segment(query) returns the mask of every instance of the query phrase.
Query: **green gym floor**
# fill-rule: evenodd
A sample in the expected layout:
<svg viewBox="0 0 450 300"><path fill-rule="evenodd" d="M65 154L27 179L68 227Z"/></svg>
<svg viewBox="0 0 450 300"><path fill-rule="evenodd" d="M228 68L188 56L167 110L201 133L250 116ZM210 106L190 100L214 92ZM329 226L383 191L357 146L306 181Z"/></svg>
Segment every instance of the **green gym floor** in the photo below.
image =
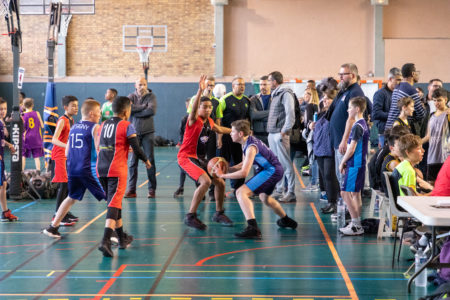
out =
<svg viewBox="0 0 450 300"><path fill-rule="evenodd" d="M200 206L199 217L209 226L203 233L187 227L183 224L183 218L188 209L194 189L194 183L187 177L184 197L176 199L172 196L178 185L179 169L176 160L177 148L157 148L155 153L158 179L157 199L147 199L147 184L139 188L137 199L124 199L123 215L124 229L136 237L131 246L125 250L114 249L115 258L104 258L97 248L103 232L106 209L105 202L99 203L87 192L84 200L70 210L81 219L74 227L61 227L62 240L54 240L39 232L50 223L55 205L54 199L37 201L23 200L8 202L9 207L20 219L19 223L0 223L0 299L171 299L175 300L206 299L225 300L242 299L417 299L435 288L413 288L411 295L407 294L407 281L403 275L410 263L411 251L405 247L399 265L391 269L393 239L377 240L375 235L352 237L340 237L329 216L321 214L318 193L300 192L300 180L308 183L309 177L297 178L297 203L283 205L287 213L299 222L297 231L277 228L275 214L255 200L255 212L263 234L263 240L241 240L233 238L233 233L242 229L246 224L236 199L227 199L225 205L227 214L234 222L234 227L223 227L209 221L215 210L215 204L207 200ZM140 168L138 185L146 180L143 164ZM26 166L32 167L33 163L29 161Z"/></svg>

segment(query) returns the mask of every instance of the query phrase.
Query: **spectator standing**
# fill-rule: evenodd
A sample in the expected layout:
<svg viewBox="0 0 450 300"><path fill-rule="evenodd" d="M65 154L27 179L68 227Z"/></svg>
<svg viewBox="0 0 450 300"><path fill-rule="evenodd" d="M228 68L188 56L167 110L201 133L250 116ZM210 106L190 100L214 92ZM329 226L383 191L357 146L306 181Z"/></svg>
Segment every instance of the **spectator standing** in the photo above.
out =
<svg viewBox="0 0 450 300"><path fill-rule="evenodd" d="M268 139L267 124L269 113L270 106L271 102L271 92L270 85L268 80L268 76L262 76L259 83L260 89L260 93L255 95L250 98L250 115L253 133L253 137L254 136L263 142L268 146Z"/></svg>

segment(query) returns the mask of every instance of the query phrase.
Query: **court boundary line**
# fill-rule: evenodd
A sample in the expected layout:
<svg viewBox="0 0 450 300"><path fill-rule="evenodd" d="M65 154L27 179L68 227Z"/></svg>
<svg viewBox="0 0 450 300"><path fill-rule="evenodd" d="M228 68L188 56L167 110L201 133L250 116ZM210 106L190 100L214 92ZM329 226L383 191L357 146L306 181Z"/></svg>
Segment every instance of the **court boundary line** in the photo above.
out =
<svg viewBox="0 0 450 300"><path fill-rule="evenodd" d="M333 257L340 271L349 292L352 300L359 300L358 296L349 276L345 268L329 235L318 213L314 203L312 201L310 204L316 219L323 234Z"/></svg>
<svg viewBox="0 0 450 300"><path fill-rule="evenodd" d="M336 295L257 295L237 294L233 295L221 294L104 294L103 297L153 297L201 297L205 298L216 297L222 297L249 298L249 297L256 298L258 297L267 298L271 297L276 298L327 298L337 298L350 299L350 296ZM0 293L0 296L34 296L41 297L45 296L58 297L90 297L98 295L96 294L48 294L24 293L22 294Z"/></svg>

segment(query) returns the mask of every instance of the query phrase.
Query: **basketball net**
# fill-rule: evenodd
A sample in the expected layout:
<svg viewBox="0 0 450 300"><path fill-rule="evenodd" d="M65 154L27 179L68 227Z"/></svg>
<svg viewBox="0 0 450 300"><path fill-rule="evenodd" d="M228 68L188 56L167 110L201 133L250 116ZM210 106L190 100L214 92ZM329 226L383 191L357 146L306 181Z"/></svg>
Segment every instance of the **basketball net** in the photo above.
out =
<svg viewBox="0 0 450 300"><path fill-rule="evenodd" d="M141 61L144 70L148 70L149 68L149 55L152 50L153 47L141 47L139 46L135 48L138 53L140 58L140 63Z"/></svg>
<svg viewBox="0 0 450 300"><path fill-rule="evenodd" d="M0 12L0 16L1 15L7 18L9 17L9 4L10 0L1 0Z"/></svg>

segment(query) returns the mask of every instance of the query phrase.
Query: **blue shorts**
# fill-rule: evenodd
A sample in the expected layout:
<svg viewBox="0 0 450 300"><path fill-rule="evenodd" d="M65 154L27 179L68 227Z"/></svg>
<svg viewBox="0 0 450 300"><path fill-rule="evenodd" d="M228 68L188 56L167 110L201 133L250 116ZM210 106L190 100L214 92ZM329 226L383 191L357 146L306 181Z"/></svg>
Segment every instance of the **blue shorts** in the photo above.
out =
<svg viewBox="0 0 450 300"><path fill-rule="evenodd" d="M272 168L266 169L261 171L251 178L245 183L250 190L256 195L263 193L269 195L271 195L277 184L283 177L283 168Z"/></svg>
<svg viewBox="0 0 450 300"><path fill-rule="evenodd" d="M365 178L365 166L362 166L358 167L348 167L345 169L345 173L343 182L341 187L341 191L350 192L359 192L364 188Z"/></svg>
<svg viewBox="0 0 450 300"><path fill-rule="evenodd" d="M81 201L83 197L87 188L97 200L106 200L106 195L98 179L91 174L87 174L86 176L68 176L68 196L73 199Z"/></svg>

